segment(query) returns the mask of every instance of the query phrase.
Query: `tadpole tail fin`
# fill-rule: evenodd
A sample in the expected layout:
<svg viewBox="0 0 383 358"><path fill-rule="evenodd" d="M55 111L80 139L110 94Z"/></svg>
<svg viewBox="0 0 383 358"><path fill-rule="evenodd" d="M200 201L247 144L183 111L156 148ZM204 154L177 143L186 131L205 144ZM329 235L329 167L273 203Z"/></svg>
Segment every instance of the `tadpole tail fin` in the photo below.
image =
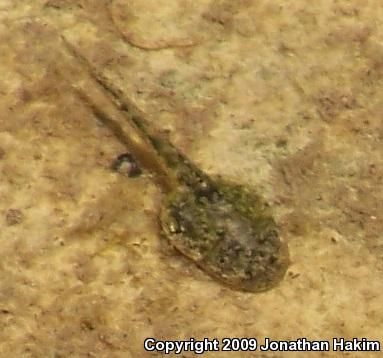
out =
<svg viewBox="0 0 383 358"><path fill-rule="evenodd" d="M124 115L142 134L165 162L167 167L171 170L178 181L191 185L202 180L208 180L206 175L177 149L163 135L152 129L146 115L127 97L125 93L103 75L97 68L71 44L62 36L64 44L71 54L78 60L85 69L91 78L112 98L115 105ZM121 129L117 131L115 120L108 119L104 111L100 108L95 103L91 104L92 100L84 93L79 93L83 100L90 104L93 111L104 122L110 127L114 127L114 132L121 138ZM124 136L130 136L127 132Z"/></svg>

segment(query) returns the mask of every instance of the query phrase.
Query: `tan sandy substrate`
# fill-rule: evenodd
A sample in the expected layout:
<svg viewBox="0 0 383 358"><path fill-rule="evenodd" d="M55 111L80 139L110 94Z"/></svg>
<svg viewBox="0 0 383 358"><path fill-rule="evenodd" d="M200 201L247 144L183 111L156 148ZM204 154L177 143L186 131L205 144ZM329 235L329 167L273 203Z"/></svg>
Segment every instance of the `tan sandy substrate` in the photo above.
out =
<svg viewBox="0 0 383 358"><path fill-rule="evenodd" d="M383 6L380 0L262 1L179 0L175 2L135 0L95 1L56 0L24 1L2 0L0 6L0 327L0 357L144 357L143 340L149 336L164 339L247 337L281 339L329 339L333 337L382 339L383 325L383 199ZM235 292L216 283L169 247L158 235L157 215L162 195L149 173L133 180L108 170L113 159L125 149L76 97L68 81L56 71L66 54L60 36L64 37L149 114L155 127L166 132L174 143L205 170L252 186L270 202L284 238L288 241L292 260L286 279L276 288L260 295ZM281 357L281 353L206 354L221 357ZM351 353L352 357L378 356L382 353ZM338 356L342 353L319 353L315 356ZM306 355L292 352L282 355L292 357Z"/></svg>

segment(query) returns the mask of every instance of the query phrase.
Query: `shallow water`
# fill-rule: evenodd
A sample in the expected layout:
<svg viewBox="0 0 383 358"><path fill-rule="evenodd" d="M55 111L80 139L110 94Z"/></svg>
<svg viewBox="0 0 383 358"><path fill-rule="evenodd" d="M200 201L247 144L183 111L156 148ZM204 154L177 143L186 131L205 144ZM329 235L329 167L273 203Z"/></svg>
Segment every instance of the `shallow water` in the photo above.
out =
<svg viewBox="0 0 383 358"><path fill-rule="evenodd" d="M378 1L321 1L309 6L303 1L277 4L266 1L217 2L213 1L176 2L189 10L181 15L165 3L133 1L100 1L3 1L0 7L0 92L0 165L1 251L0 280L1 310L0 353L4 356L66 356L127 357L144 356L144 338L170 339L246 337L294 340L301 337L323 340L339 337L381 338L383 310L380 301L382 265L382 138L381 103L382 83L382 11ZM163 194L149 170L133 179L109 169L115 158L127 149L84 105L60 70L70 57L62 45L62 35L111 81L124 91L147 116L154 129L169 137L172 143L209 175L215 175L252 188L268 202L282 237L289 244L291 263L284 280L272 290L258 294L238 292L220 284L176 252L159 234L158 216ZM266 356L278 356L276 352L262 352ZM320 354L337 356L339 351Z"/></svg>

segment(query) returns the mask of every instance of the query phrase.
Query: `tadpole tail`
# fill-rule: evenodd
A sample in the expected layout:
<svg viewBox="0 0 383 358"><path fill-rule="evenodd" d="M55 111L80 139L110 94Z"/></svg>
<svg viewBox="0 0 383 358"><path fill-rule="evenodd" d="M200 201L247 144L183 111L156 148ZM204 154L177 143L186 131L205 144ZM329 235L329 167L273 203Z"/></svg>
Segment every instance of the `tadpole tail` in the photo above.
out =
<svg viewBox="0 0 383 358"><path fill-rule="evenodd" d="M164 160L167 166L175 175L178 182L194 187L199 186L202 181L209 182L211 186L213 184L206 174L185 156L165 138L160 134L152 130L143 112L139 110L135 104L121 91L100 74L94 72L93 74L95 79L106 91L112 95L118 106L129 118L133 122L135 126L141 130L143 134Z"/></svg>
<svg viewBox="0 0 383 358"><path fill-rule="evenodd" d="M100 74L96 72L91 72L94 78L107 92L111 94L119 107L142 132L148 139L153 146L164 159L169 167L176 171L181 167L187 163L187 159L166 139L160 134L152 130L149 125L144 113L138 109L136 105L120 90L118 89L109 81Z"/></svg>
<svg viewBox="0 0 383 358"><path fill-rule="evenodd" d="M177 181L183 183L190 185L194 185L196 181L200 182L202 180L209 181L206 175L195 165L182 154L161 134L151 128L146 116L125 94L105 77L100 72L94 65L92 65L86 57L79 53L79 51L62 36L64 44L70 52L82 65L86 70L91 78L112 98L115 105L134 126L140 131L142 135L150 144L165 162L168 169L170 169ZM115 133L117 123L107 116L102 109L94 103L90 106L98 117L103 117L102 121L106 123L109 127L113 127ZM83 100L90 104L91 99L83 93L79 93ZM129 136L129 133L122 133L123 131L117 130L118 137L125 136ZM156 168L148 168L156 171Z"/></svg>

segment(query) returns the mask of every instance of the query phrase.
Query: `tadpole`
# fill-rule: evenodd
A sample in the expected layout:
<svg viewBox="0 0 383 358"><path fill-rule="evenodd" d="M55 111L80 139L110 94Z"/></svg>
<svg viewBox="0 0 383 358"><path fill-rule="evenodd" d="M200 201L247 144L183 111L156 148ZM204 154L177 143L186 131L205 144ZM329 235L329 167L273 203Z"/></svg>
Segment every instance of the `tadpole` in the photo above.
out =
<svg viewBox="0 0 383 358"><path fill-rule="evenodd" d="M162 233L177 250L197 265L205 272L218 281L234 289L253 292L265 291L277 285L283 278L289 263L288 245L280 238L277 226L263 200L248 187L208 175L171 144L169 140L155 130L146 116L111 82L104 77L83 57L75 53L76 57L85 65L88 78L73 85L78 95L91 110L120 140L134 156L141 166L154 173L156 178L164 193L161 211L159 215Z"/></svg>

